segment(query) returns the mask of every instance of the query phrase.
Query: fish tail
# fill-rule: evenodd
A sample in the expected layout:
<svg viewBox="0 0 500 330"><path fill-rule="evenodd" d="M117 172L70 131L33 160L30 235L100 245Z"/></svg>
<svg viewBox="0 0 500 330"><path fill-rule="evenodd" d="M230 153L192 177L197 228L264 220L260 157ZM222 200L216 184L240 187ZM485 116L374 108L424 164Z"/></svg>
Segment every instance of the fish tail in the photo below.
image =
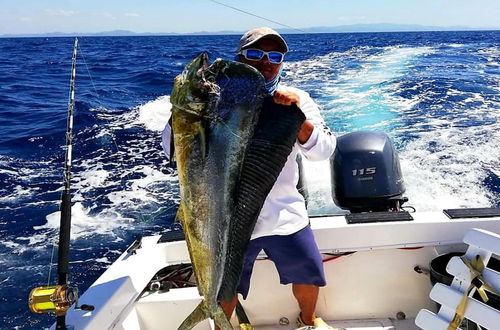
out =
<svg viewBox="0 0 500 330"><path fill-rule="evenodd" d="M225 314L222 308L223 307L218 306L216 312L213 316L214 321L216 325L217 326L222 330L233 330L233 328L231 324Z"/></svg>
<svg viewBox="0 0 500 330"><path fill-rule="evenodd" d="M183 322L179 327L178 330L190 330L199 323L206 319L210 317L214 320L215 324L222 330L233 330L232 326L228 320L222 308L218 305L215 312L211 315L205 301L202 301L195 309Z"/></svg>
<svg viewBox="0 0 500 330"><path fill-rule="evenodd" d="M191 329L199 323L209 317L209 315L208 311L206 307L205 301L202 301L193 311L182 323L179 327L178 330L189 330Z"/></svg>

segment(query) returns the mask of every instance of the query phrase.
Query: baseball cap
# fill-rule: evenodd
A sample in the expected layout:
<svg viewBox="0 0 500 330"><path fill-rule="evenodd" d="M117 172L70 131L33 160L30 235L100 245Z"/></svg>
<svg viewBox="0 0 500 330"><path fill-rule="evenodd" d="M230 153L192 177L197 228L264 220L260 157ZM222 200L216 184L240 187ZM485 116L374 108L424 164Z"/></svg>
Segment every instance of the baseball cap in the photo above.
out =
<svg viewBox="0 0 500 330"><path fill-rule="evenodd" d="M247 31L241 38L238 45L237 52L238 53L243 49L248 47L254 44L261 39L264 38L275 40L282 48L282 50L285 54L289 49L287 44L280 34L274 30L270 28L266 27L260 27Z"/></svg>

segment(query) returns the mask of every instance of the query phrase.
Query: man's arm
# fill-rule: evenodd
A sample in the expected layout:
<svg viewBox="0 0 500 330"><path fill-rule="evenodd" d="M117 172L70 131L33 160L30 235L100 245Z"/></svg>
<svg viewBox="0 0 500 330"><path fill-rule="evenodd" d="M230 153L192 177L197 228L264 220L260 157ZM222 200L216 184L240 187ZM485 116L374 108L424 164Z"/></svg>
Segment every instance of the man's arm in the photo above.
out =
<svg viewBox="0 0 500 330"><path fill-rule="evenodd" d="M305 157L311 160L326 160L333 154L336 144L336 138L326 125L320 113L318 106L306 92L298 90L294 91L278 91L274 94L273 98L276 103L286 105L290 105L294 103L302 110L306 117L306 121L304 121L297 136L301 150Z"/></svg>
<svg viewBox="0 0 500 330"><path fill-rule="evenodd" d="M297 138L300 144L305 144L310 138L314 130L314 126L310 121L306 120L305 120L301 126L301 127L297 136Z"/></svg>
<svg viewBox="0 0 500 330"><path fill-rule="evenodd" d="M171 116L162 132L162 139L161 143L163 150L167 157L171 165L174 165L175 160L175 156L172 130L171 125L171 121L172 119Z"/></svg>

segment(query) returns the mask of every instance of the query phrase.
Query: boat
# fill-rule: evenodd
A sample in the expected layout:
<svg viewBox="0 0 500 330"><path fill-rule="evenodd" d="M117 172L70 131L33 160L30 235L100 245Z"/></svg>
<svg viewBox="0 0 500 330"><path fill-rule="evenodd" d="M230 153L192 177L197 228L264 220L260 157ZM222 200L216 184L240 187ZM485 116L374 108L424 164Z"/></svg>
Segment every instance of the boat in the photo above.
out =
<svg viewBox="0 0 500 330"><path fill-rule="evenodd" d="M338 139L338 146L331 163L333 177L332 188L337 204L350 206L349 212L310 216L310 223L323 258L328 285L321 288L317 306L317 314L334 327L346 329L418 329L414 320L420 309L437 310L436 304L428 297L434 282L442 281L446 274L444 267L451 256L464 252L467 246L461 241L466 233L474 227L500 234L500 208L448 209L442 211L420 212L401 206L408 200L401 195L404 191L395 149L386 135L379 132L357 132L344 135ZM188 250L181 230L174 229L164 235L148 236L136 240L86 291L77 302L94 308L82 310L73 306L67 311L66 322L76 329L176 329L202 299L195 285ZM240 302L245 313L255 330L295 329L299 310L289 286L280 285L278 273L263 252L255 265L248 299ZM343 189L353 190L352 183L339 178L338 171L346 171L353 174L347 179L359 181L360 170L352 171L346 152L379 156L376 166L362 165L364 182L377 186L384 185L391 191L391 197L383 199L368 199L352 198L353 191L343 193ZM215 329L211 320L205 320L193 329ZM375 173L384 173L382 183L376 181ZM238 329L238 319L235 314L230 322ZM364 157L357 155L357 162Z"/></svg>
<svg viewBox="0 0 500 330"><path fill-rule="evenodd" d="M428 296L432 286L428 274L429 263L439 255L451 252L466 251L461 239L470 228L479 228L500 233L500 216L481 218L451 219L443 212L417 212L412 214L413 221L379 222L356 224L347 223L345 215L311 217L311 225L319 247L325 258L325 269L328 285L321 289L317 307L317 314L334 326L349 329L418 329L414 324L414 318L421 309L437 310ZM184 240L177 241L159 235L145 237L131 245L89 288L79 299L79 303L95 306L93 311L69 310L65 321L76 329L175 329L202 300L195 286L165 288L171 279L165 278L161 284L161 275L171 273L179 267L190 263L187 247ZM273 264L262 254L255 265L249 297L242 304L255 329L296 329L295 322L299 311L289 286L280 285L278 276ZM215 329L207 319L194 329ZM237 321L234 317L232 323L237 329Z"/></svg>

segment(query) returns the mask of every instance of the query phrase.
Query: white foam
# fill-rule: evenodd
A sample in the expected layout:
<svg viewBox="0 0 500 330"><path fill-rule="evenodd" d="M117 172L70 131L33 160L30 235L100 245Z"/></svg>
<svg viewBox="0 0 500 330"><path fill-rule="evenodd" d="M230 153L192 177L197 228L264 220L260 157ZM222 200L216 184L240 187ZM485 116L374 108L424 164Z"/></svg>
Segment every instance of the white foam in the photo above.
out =
<svg viewBox="0 0 500 330"><path fill-rule="evenodd" d="M170 116L172 106L170 102L170 96L161 96L161 97L142 105L138 107L139 114L137 122L144 125L148 130L157 131L162 131L166 124Z"/></svg>
<svg viewBox="0 0 500 330"><path fill-rule="evenodd" d="M97 258L93 260L96 262L108 264L110 264L113 262L106 257L100 257L102 258Z"/></svg>
<svg viewBox="0 0 500 330"><path fill-rule="evenodd" d="M23 241L27 241L28 243L28 245L35 245L42 242L47 243L47 242L49 239L50 238L46 235L48 234L34 234L28 237L17 237L17 240Z"/></svg>
<svg viewBox="0 0 500 330"><path fill-rule="evenodd" d="M90 215L90 208L86 208L79 202L72 204L71 215L71 238L74 239L96 235L109 235L115 229L125 226L134 219L127 218L123 218L116 214L112 214L108 212L104 212L94 215ZM60 221L60 211L57 211L46 216L47 224L32 227L36 230L51 229L59 229Z"/></svg>
<svg viewBox="0 0 500 330"><path fill-rule="evenodd" d="M152 203L157 201L157 197L153 194L159 183L177 180L172 175L163 173L149 166L138 166L131 170L136 174L141 173L143 177L136 179L132 179L128 181L128 189L114 192L107 195L108 199L114 204L115 208L119 205L128 209L135 209L140 207L146 203Z"/></svg>
<svg viewBox="0 0 500 330"><path fill-rule="evenodd" d="M96 187L104 186L104 184L109 175L109 172L105 170L99 169L100 170L96 170L86 171L85 174L84 179L87 180L87 184L91 186Z"/></svg>
<svg viewBox="0 0 500 330"><path fill-rule="evenodd" d="M308 194L308 212L310 215L333 214L340 214L345 212L335 205L332 198L330 160L322 161L310 161L305 158L302 159L304 169Z"/></svg>
<svg viewBox="0 0 500 330"><path fill-rule="evenodd" d="M86 170L79 172L75 179L76 182L73 184L73 188L81 194L89 191L93 189L101 187L105 187L113 183L107 182L107 180L110 175L109 171L107 171L102 168L102 164L91 164L89 159L82 161L82 165Z"/></svg>
<svg viewBox="0 0 500 330"><path fill-rule="evenodd" d="M18 173L14 171L6 169L1 169L0 167L0 173L3 174L14 175L12 176L18 175Z"/></svg>
<svg viewBox="0 0 500 330"><path fill-rule="evenodd" d="M0 197L0 202L7 203L11 203L16 202L20 200L26 199L34 195L35 191L34 190L27 187L23 187L19 185L17 185L10 193L10 195Z"/></svg>
<svg viewBox="0 0 500 330"><path fill-rule="evenodd" d="M495 196L484 186L484 180L487 175L487 171L500 166L498 154L500 143L500 125L496 125L497 129L494 133L485 135L478 127L438 129L420 134L419 138L410 142L400 154L402 169L407 188L407 195L410 199L410 204L416 206L418 211L439 210L446 208L477 207L490 207L495 200Z"/></svg>
<svg viewBox="0 0 500 330"><path fill-rule="evenodd" d="M20 244L12 241L1 241L0 244L1 244L8 248L16 248L20 246Z"/></svg>
<svg viewBox="0 0 500 330"><path fill-rule="evenodd" d="M0 243L10 250L9 254L14 254L19 255L28 251L36 251L45 250L47 242L43 240L37 241L37 238L30 240L29 238L25 238L21 237L15 239L21 242L10 241L6 241L0 242ZM28 242L28 244L25 243L26 239ZM36 244L42 242L44 244ZM3 261L4 263L7 261Z"/></svg>
<svg viewBox="0 0 500 330"><path fill-rule="evenodd" d="M309 60L289 63L287 67L291 69L290 74L287 70L287 79L291 78L292 84L302 88L306 87L320 95L317 101L323 108L324 116L341 117L346 131L366 129L387 129L393 119L397 117L400 112L412 108L416 101L401 97L394 92L398 90L399 81L418 57L427 55L435 51L429 47L401 47L393 46L379 49L376 54L365 54L373 48L353 48L350 52L340 53L332 53L314 58ZM357 68L343 68L343 60L351 62L354 58L361 62Z"/></svg>

